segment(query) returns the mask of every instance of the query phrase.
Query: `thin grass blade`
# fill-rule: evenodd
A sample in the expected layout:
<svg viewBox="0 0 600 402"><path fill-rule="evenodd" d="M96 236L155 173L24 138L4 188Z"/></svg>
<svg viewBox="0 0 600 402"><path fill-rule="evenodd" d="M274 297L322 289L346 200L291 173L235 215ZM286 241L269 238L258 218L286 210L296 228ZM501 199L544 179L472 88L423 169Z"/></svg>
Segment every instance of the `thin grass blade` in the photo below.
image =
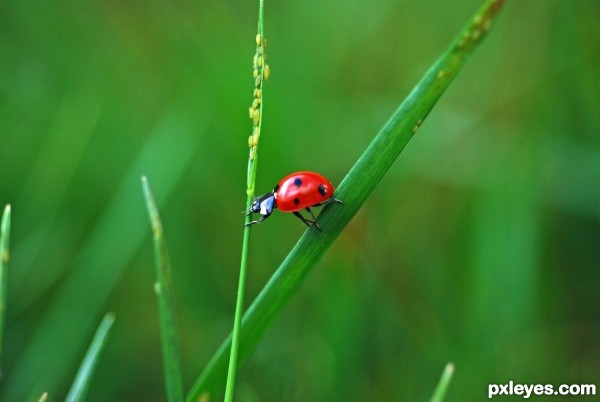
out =
<svg viewBox="0 0 600 402"><path fill-rule="evenodd" d="M146 177L142 177L142 185L153 233L157 280L155 287L158 303L165 382L167 393L167 401L172 402L182 402L184 396L181 369L180 340L176 316L175 299L172 281L171 266L161 222L156 204Z"/></svg>
<svg viewBox="0 0 600 402"><path fill-rule="evenodd" d="M380 131L337 188L336 197L344 201L345 205L332 205L325 207L318 220L324 230L320 233L315 227L311 228L302 236L259 294L244 316L242 324L242 333L239 348L239 362L246 360L258 345L266 330L283 307L295 293L310 270L333 242L362 205L414 135L445 90L489 31L495 18L503 4L504 0L488 0L457 36L450 47L426 73ZM229 336L211 359L187 395L188 402L197 401L200 396L211 394L223 386L226 376L231 337Z"/></svg>
<svg viewBox="0 0 600 402"><path fill-rule="evenodd" d="M9 261L9 241L10 233L11 211L10 205L7 205L4 210L0 227L0 358L3 350L4 328L5 316L6 312L8 283L7 282L7 268Z"/></svg>
<svg viewBox="0 0 600 402"><path fill-rule="evenodd" d="M431 402L443 402L446 393L453 375L455 367L453 363L447 363L441 376L437 386L430 401Z"/></svg>
<svg viewBox="0 0 600 402"><path fill-rule="evenodd" d="M66 402L79 402L85 400L90 383L99 359L100 354L106 342L110 330L115 320L115 315L112 313L107 313L104 317L99 326L84 358L69 392L66 398ZM48 393L44 393L41 398L44 400Z"/></svg>

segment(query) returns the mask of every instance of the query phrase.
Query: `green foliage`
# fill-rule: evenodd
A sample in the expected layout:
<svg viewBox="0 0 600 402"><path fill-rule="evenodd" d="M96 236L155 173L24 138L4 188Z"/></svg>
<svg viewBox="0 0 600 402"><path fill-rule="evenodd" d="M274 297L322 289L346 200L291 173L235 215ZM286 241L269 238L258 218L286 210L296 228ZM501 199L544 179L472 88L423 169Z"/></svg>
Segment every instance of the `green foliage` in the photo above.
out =
<svg viewBox="0 0 600 402"><path fill-rule="evenodd" d="M5 391L7 400L17 399L31 388L30 378L39 378L51 395L55 394L61 380L69 374L70 365L63 362L77 359L80 351L76 346L84 347L85 340L81 331L93 329L93 316L97 314L125 268L134 257L136 249L146 236L147 223L140 202L139 186L134 184L138 181L142 170L146 169L152 176L156 186L161 189L161 195L156 202L160 205L173 190L175 181L188 161L196 141L190 137L185 125L180 124L174 115L165 117L140 149L135 161L123 172L124 176L103 209L74 259L72 270L49 303L46 314L36 324L36 329L21 357L13 365L11 374L16 379L7 382ZM168 152L176 148L178 157L167 166L152 167L154 161L159 160L163 152ZM35 287L36 279L30 279L35 285L28 285L28 292L41 292ZM18 281L13 281L12 288L18 288ZM47 241L52 237L41 234ZM120 227L125 220L128 225ZM53 269L61 268L52 264ZM44 272L34 271L43 276ZM70 211L76 213L76 207ZM66 338L71 342L65 343Z"/></svg>
<svg viewBox="0 0 600 402"><path fill-rule="evenodd" d="M458 368L444 401L481 401L488 383L508 378L525 382L534 378L547 383L595 383L600 376L598 365L600 258L600 136L598 55L600 47L600 12L594 2L535 1L506 3L500 20L392 166L280 312L236 379L236 400L251 401L429 400L442 364L452 360ZM1 401L37 400L46 391L49 400L64 400L102 312L115 311L119 319L97 365L87 401L128 400L161 401L165 399L159 318L156 313L152 249L139 183L140 175L150 176L163 223L167 224L180 328L183 384L188 389L232 328L245 204L248 116L257 2L32 2L4 1L0 7L0 134L0 203L13 206L7 302L2 347ZM321 172L338 186L378 130L482 0L403 2L384 0L366 5L359 1L309 3L293 0L265 6L269 64L273 72L265 87L266 99L256 192L267 192L285 173L305 169ZM306 228L279 210L265 223L252 228L245 305L251 304ZM340 213L353 212L359 196L346 187L346 206L326 209L321 221L335 231ZM221 387L210 400L219 400Z"/></svg>

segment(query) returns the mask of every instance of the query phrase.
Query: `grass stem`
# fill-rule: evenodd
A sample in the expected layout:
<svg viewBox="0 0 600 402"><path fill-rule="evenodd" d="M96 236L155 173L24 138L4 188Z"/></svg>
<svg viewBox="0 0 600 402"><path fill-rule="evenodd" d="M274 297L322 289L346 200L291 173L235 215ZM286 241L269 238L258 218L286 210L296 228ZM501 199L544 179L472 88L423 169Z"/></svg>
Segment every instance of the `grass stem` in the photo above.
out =
<svg viewBox="0 0 600 402"><path fill-rule="evenodd" d="M254 74L255 82L254 99L250 111L250 117L253 121L253 131L249 139L249 145L250 149L247 176L247 189L246 210L249 210L254 197L257 167L258 147L258 142L261 133L263 109L263 85L266 78L265 71L269 69L265 62L265 54L266 42L264 38L263 22L264 10L264 0L259 0L258 31L256 39L257 48L254 58ZM245 285L247 273L250 233L250 226L246 225L251 221L251 216L246 216L243 238L236 302L229 360L224 401L229 402L233 401L238 360L245 290Z"/></svg>

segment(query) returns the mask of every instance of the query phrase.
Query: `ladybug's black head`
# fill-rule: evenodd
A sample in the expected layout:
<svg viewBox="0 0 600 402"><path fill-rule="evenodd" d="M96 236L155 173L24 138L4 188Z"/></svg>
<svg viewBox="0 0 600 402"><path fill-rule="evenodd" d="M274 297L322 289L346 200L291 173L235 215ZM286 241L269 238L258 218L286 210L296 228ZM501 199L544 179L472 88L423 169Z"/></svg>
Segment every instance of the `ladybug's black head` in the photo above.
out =
<svg viewBox="0 0 600 402"><path fill-rule="evenodd" d="M272 213L273 209L277 207L275 198L274 193L268 193L260 196L255 197L249 210L248 215L252 213L259 213L265 217L267 217Z"/></svg>

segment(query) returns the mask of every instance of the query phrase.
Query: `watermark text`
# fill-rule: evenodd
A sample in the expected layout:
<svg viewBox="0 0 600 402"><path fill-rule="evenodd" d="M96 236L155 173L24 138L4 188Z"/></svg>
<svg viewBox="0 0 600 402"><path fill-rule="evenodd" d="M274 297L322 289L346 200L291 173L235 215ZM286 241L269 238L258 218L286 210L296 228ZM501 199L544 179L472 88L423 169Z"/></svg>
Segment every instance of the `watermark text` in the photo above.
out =
<svg viewBox="0 0 600 402"><path fill-rule="evenodd" d="M528 399L532 396L547 395L565 396L592 395L596 395L596 385L592 384L562 384L558 386L555 386L551 384L526 384L514 383L512 380L505 384L488 384L488 398L492 399L493 397L505 395L507 396L512 395L523 396L524 399Z"/></svg>

